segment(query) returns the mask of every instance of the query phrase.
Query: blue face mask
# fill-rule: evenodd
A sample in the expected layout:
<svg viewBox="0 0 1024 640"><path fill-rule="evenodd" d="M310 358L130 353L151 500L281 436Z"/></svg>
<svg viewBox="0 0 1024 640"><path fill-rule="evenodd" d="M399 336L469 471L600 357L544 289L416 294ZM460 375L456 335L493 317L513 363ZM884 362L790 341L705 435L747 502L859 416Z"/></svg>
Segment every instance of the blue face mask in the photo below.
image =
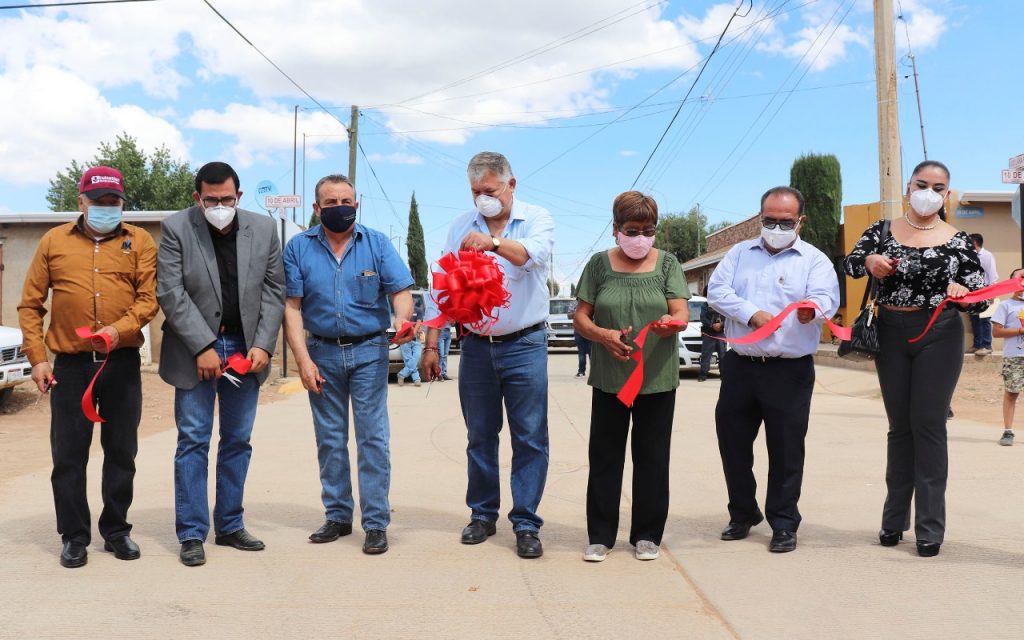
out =
<svg viewBox="0 0 1024 640"><path fill-rule="evenodd" d="M122 214L122 210L120 206L107 206L91 205L88 207L87 222L90 228L99 233L104 234L112 232L118 225L121 221Z"/></svg>
<svg viewBox="0 0 1024 640"><path fill-rule="evenodd" d="M329 230L336 233L344 233L352 226L356 219L357 212L355 207L348 205L340 205L331 207L323 207L320 211L320 220L324 227Z"/></svg>

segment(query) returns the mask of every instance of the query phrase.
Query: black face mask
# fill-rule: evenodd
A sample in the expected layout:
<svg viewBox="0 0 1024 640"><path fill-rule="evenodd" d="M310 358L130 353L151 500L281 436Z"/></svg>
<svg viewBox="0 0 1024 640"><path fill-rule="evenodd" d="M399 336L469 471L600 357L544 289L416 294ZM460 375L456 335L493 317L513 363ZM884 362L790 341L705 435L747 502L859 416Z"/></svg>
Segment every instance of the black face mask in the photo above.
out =
<svg viewBox="0 0 1024 640"><path fill-rule="evenodd" d="M320 211L320 220L324 227L329 230L336 233L343 233L349 230L355 222L357 213L356 208L350 205L340 205L331 207L323 207Z"/></svg>

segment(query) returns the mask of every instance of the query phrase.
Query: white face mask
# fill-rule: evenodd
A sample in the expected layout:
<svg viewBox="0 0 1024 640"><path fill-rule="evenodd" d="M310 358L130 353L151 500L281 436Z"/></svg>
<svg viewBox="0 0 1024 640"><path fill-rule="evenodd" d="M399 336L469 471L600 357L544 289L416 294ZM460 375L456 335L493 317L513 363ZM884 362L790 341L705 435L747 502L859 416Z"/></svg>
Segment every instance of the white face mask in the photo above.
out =
<svg viewBox="0 0 1024 640"><path fill-rule="evenodd" d="M797 228L789 230L775 229L769 229L762 227L761 232L761 238L768 247L778 250L785 248L794 243L797 238Z"/></svg>
<svg viewBox="0 0 1024 640"><path fill-rule="evenodd" d="M218 206L205 208L204 213L207 221L213 226L220 230L222 230L229 226L235 217L235 207Z"/></svg>
<svg viewBox="0 0 1024 640"><path fill-rule="evenodd" d="M930 189L923 189L911 192L909 199L910 205L913 210L920 215L925 217L933 215L939 211L943 204L944 200L943 196Z"/></svg>
<svg viewBox="0 0 1024 640"><path fill-rule="evenodd" d="M492 218L500 214L503 208L502 204L498 197L482 194L476 196L475 203L478 210L484 217ZM508 186L507 182L504 188L496 195L500 196Z"/></svg>

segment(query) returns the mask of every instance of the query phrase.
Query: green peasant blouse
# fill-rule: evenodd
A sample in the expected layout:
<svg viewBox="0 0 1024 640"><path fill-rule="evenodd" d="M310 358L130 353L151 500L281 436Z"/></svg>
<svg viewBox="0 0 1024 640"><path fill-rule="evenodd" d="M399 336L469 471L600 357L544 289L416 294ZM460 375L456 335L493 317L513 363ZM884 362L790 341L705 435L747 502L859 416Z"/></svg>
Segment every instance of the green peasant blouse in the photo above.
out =
<svg viewBox="0 0 1024 640"><path fill-rule="evenodd" d="M640 273L613 272L607 251L595 254L584 269L577 290L578 299L594 305L593 320L598 327L609 329L621 329L633 326L632 338L645 326L668 312L668 299L689 299L691 295L678 261L673 254L659 250L658 260L653 271ZM643 384L639 394L650 394L674 390L679 384L678 340L676 335L663 338L649 331L644 350L645 367ZM589 385L604 392L617 393L637 365L635 361L619 362L601 345L595 344L591 354L591 370L588 380Z"/></svg>

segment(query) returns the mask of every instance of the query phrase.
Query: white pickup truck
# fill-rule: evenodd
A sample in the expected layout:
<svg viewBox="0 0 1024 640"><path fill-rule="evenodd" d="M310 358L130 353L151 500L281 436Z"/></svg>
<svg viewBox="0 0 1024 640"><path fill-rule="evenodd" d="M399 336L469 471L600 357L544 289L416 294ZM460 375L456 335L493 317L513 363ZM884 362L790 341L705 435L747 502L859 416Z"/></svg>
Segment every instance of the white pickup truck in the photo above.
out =
<svg viewBox="0 0 1024 640"><path fill-rule="evenodd" d="M6 403L13 393L15 386L31 379L32 368L27 358L21 351L23 337L20 330L12 327L0 326L0 406Z"/></svg>

